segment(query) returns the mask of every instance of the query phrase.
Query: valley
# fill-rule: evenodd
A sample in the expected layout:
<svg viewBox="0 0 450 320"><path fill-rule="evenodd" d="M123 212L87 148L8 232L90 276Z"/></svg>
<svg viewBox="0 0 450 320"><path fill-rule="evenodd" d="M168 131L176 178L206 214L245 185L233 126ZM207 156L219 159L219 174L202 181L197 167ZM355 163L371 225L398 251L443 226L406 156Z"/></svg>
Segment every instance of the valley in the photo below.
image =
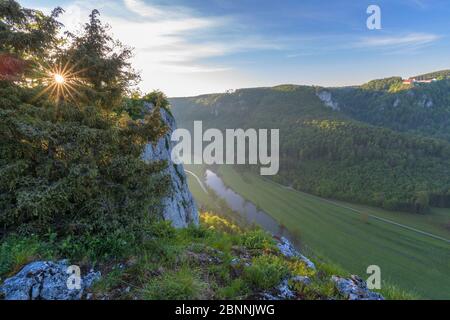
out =
<svg viewBox="0 0 450 320"><path fill-rule="evenodd" d="M383 282L397 286L401 289L416 293L419 297L440 299L449 298L450 281L446 275L450 267L450 231L444 227L443 221L450 219L450 210L432 208L430 215L414 215L406 213L386 211L382 209L328 200L290 189L254 174L223 165L214 168L225 184L244 198L256 205L258 209L267 213L297 238L297 242L305 254L315 256L341 266L346 271L364 276L369 265L380 265ZM193 176L189 175L189 186L199 204L206 207L214 205L215 201L199 187L198 182ZM205 167L191 165L186 169L203 178ZM377 218L388 219L392 224Z"/></svg>
<svg viewBox="0 0 450 320"><path fill-rule="evenodd" d="M428 213L431 207L450 207L450 143L445 137L448 127L446 122L450 117L450 79L413 87L396 87L403 82L395 78L376 80L357 87L329 88L310 86L282 85L274 87L239 89L231 93L201 95L203 96L170 99L173 113L180 127L192 130L194 121L202 121L203 127L223 130L231 128L253 129L279 129L279 147L280 153L279 174L271 177L274 181L317 196L378 207L388 210L424 214ZM252 166L255 173L258 166Z"/></svg>

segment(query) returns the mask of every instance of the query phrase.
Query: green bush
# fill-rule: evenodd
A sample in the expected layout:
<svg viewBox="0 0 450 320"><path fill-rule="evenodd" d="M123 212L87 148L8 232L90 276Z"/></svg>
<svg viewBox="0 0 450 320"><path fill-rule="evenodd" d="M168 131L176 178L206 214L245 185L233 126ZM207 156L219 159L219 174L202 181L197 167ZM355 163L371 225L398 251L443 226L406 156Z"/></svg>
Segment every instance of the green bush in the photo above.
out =
<svg viewBox="0 0 450 320"><path fill-rule="evenodd" d="M250 293L250 289L246 283L243 279L238 278L233 280L232 280L230 284L224 287L219 289L219 294L220 298L227 299L239 299L244 298Z"/></svg>
<svg viewBox="0 0 450 320"><path fill-rule="evenodd" d="M259 229L255 230L254 230L244 233L241 238L241 244L246 247L250 249L264 249L273 248L274 246L274 241L268 233L263 230Z"/></svg>
<svg viewBox="0 0 450 320"><path fill-rule="evenodd" d="M253 259L252 264L244 269L244 278L246 282L250 286L255 289L259 289L263 290L275 287L289 274L289 270L287 265L285 261L279 257L271 255L263 255L257 257Z"/></svg>

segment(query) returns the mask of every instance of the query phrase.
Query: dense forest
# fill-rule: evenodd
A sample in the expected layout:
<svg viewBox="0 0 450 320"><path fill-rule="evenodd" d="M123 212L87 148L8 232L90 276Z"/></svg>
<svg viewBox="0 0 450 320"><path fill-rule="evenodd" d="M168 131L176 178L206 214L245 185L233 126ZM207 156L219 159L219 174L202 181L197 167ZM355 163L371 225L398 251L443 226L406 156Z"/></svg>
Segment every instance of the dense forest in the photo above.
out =
<svg viewBox="0 0 450 320"><path fill-rule="evenodd" d="M231 93L205 95L196 97L171 99L174 115L183 126L190 128L194 120L203 120L203 127L232 128L280 128L280 172L273 179L301 190L322 196L378 206L389 209L421 213L426 213L430 206L450 207L450 149L448 123L450 116L450 81L445 79L433 83L414 86L403 86L401 78L392 78L374 81L360 87L328 88L285 85L269 88L241 89Z"/></svg>
<svg viewBox="0 0 450 320"><path fill-rule="evenodd" d="M327 89L342 112L352 118L378 126L387 127L397 131L428 135L450 141L450 86L450 79L444 79L430 83L419 83L412 85L403 84L400 77L372 81L360 87Z"/></svg>

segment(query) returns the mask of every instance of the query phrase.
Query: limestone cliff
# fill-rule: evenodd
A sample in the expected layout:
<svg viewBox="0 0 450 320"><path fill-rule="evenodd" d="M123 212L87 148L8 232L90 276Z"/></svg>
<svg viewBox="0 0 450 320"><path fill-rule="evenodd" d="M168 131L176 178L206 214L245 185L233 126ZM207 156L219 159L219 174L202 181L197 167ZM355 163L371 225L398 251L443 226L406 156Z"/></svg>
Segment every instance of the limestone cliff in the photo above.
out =
<svg viewBox="0 0 450 320"><path fill-rule="evenodd" d="M167 167L164 173L170 177L169 195L162 200L163 212L164 219L171 221L173 226L177 228L182 228L191 224L198 225L199 221L197 206L188 187L185 173L182 165L173 163L171 159L171 152L174 144L171 140L171 134L176 128L176 123L174 117L166 110L161 107L160 111L162 119L169 129L167 133L155 144L148 144L145 149L143 156L146 161L167 161ZM145 104L150 112L153 108L152 104Z"/></svg>

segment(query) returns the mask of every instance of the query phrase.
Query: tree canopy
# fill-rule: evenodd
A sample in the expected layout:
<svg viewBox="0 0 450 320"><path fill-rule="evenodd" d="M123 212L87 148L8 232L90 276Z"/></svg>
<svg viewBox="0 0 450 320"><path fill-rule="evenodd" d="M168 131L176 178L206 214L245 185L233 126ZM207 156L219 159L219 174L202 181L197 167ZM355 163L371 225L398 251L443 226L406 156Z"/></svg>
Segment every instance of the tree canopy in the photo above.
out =
<svg viewBox="0 0 450 320"><path fill-rule="evenodd" d="M127 112L126 106L129 99L126 94L139 78L132 70L129 60L132 54L131 49L123 47L111 37L100 21L98 11L94 10L84 28L76 35L61 33L65 29L56 19L63 11L57 7L49 17L37 10L22 8L17 2L0 0L0 53L5 57L13 57L17 62L26 63L27 71L14 77L0 77L0 134L2 138L0 152L0 236L13 233L47 235L69 241L72 252L89 248L99 254L108 255L142 236L142 225L149 219L158 219L160 199L166 192L166 179L161 173L164 163L147 163L142 160L143 149L147 143L157 141L167 130L161 120L158 107L151 112L142 112L138 119ZM51 98L56 92L68 94L57 101ZM165 97L159 93L155 93L161 100L160 105L166 104ZM62 73L61 79L53 78L55 70ZM77 85L72 84L71 77L77 78Z"/></svg>

